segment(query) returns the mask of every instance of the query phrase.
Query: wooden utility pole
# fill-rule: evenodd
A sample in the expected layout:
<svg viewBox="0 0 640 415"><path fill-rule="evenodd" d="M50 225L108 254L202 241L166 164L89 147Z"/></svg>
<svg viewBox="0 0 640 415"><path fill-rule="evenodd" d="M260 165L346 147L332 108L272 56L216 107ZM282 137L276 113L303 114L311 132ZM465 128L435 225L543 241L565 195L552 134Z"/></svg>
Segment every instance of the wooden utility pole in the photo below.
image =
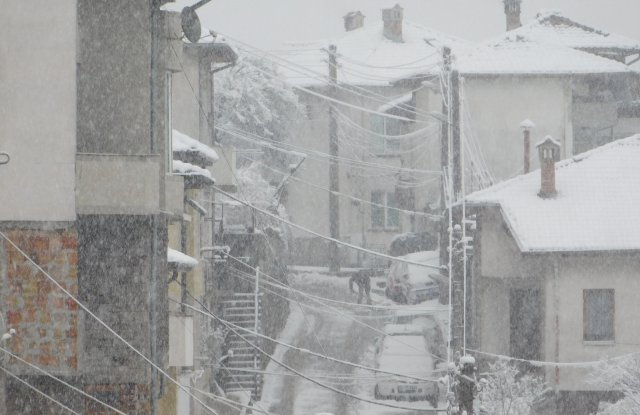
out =
<svg viewBox="0 0 640 415"><path fill-rule="evenodd" d="M337 157L339 153L336 116L335 111L332 104L329 104L329 152L331 156L331 161L329 169L330 192L329 195L329 215L330 237L337 240L340 239L340 223L339 200L337 193L340 189L339 182L339 166ZM329 76L330 80L329 89L329 95L334 98L336 94L337 78L337 49L335 45L330 45L328 50L329 54ZM330 244L329 254L330 258L330 271L336 273L340 271L340 255L337 243L332 241Z"/></svg>

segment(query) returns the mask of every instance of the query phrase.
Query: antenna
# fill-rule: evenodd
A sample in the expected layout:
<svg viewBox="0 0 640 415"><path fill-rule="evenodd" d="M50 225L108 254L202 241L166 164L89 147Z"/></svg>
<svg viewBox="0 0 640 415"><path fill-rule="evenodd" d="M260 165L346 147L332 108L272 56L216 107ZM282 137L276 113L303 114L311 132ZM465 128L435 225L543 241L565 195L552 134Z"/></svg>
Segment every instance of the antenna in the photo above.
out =
<svg viewBox="0 0 640 415"><path fill-rule="evenodd" d="M197 43L201 36L201 24L198 16L196 12L197 9L210 2L212 0L201 0L192 6L188 6L184 8L181 12L181 24L183 32L185 36L189 41L193 43Z"/></svg>

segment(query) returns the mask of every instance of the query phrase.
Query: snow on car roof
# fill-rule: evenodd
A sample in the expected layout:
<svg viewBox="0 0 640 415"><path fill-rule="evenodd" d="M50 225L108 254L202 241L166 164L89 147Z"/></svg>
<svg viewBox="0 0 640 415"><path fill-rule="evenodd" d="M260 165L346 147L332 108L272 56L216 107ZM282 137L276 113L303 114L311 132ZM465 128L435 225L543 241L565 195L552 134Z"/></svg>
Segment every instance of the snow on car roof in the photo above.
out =
<svg viewBox="0 0 640 415"><path fill-rule="evenodd" d="M395 335L417 334L421 334L423 330L422 326L411 324L386 324L383 330L386 335L397 336Z"/></svg>
<svg viewBox="0 0 640 415"><path fill-rule="evenodd" d="M500 207L505 221L522 252L629 250L640 250L640 222L638 210L640 203L640 134L605 145L556 163L556 179L557 197L544 199L538 196L541 181L539 169L474 193L467 197L468 203L476 205L496 205Z"/></svg>
<svg viewBox="0 0 640 415"><path fill-rule="evenodd" d="M415 375L428 373L433 370L434 366L432 357L427 351L425 338L420 335L401 335L399 336L388 336L384 338L381 352L378 357L378 365L379 369L401 374L411 374Z"/></svg>

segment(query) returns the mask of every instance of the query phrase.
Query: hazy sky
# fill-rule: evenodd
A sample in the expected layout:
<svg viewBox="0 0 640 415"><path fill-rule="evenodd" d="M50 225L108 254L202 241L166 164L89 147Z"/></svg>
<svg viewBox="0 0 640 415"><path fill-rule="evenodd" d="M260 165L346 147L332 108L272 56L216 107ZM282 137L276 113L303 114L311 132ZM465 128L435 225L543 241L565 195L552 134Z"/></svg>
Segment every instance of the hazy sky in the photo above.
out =
<svg viewBox="0 0 640 415"><path fill-rule="evenodd" d="M214 0L198 10L203 25L263 49L278 49L285 40L314 40L340 36L344 32L342 18L348 11L359 10L366 15L365 23L381 19L380 8L397 2L386 0ZM399 4L405 8L405 19L470 40L481 40L499 34L505 30L505 19L501 0L398 0ZM560 10L566 15L576 20L603 30L613 32L640 40L640 24L637 19L640 14L640 0L523 0L523 22L528 22L539 10ZM193 4L197 0L190 0L187 4Z"/></svg>

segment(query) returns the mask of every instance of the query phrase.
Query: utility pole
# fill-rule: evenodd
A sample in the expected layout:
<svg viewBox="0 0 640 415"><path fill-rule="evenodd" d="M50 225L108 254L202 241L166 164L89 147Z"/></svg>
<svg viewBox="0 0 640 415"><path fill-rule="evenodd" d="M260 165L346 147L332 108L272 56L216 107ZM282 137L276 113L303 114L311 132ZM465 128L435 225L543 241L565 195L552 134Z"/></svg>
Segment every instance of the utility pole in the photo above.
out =
<svg viewBox="0 0 640 415"><path fill-rule="evenodd" d="M340 239L340 218L338 193L340 189L339 182L339 166L337 157L339 153L337 131L336 115L332 104L329 104L329 152L331 156L331 161L329 169L330 192L329 195L329 214L330 236L336 240ZM335 98L337 82L337 49L335 45L330 45L328 50L329 56L329 96ZM340 271L340 253L336 242L331 241L329 250L330 262L330 271L336 273Z"/></svg>

